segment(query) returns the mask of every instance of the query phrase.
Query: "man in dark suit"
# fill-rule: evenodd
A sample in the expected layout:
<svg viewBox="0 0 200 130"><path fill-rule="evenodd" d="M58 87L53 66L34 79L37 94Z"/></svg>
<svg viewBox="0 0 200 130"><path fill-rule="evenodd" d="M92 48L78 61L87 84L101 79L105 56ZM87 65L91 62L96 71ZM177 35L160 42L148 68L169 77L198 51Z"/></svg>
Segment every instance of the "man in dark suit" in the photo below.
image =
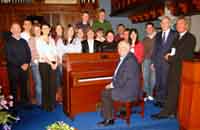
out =
<svg viewBox="0 0 200 130"><path fill-rule="evenodd" d="M93 32L92 28L89 28L87 32L87 40L85 40L81 42L82 50L83 53L94 53L99 51L99 45L102 43L98 42L100 41L94 40L94 30Z"/></svg>
<svg viewBox="0 0 200 130"><path fill-rule="evenodd" d="M125 41L121 41L118 45L118 52L120 56L120 61L119 61L114 73L112 82L110 84L105 87L105 89L102 94L102 115L104 119L104 120L98 123L98 125L106 126L114 124L112 109L113 110L112 100L122 101L130 101L137 100L137 99L139 95L139 82L140 72L139 65L135 56L130 51L129 53L130 48L130 44Z"/></svg>
<svg viewBox="0 0 200 130"><path fill-rule="evenodd" d="M26 41L20 37L21 29L20 24L18 23L13 23L10 30L12 34L11 35L8 39L5 45L5 49L6 57L8 72L8 76L10 88L10 91L14 98L14 106L16 106L17 102L17 86L19 82L21 89L20 95L21 93L20 100L22 105L27 105L29 101L28 96L28 89L27 85L28 75L28 69L31 59L31 54L30 49Z"/></svg>
<svg viewBox="0 0 200 130"><path fill-rule="evenodd" d="M167 86L166 86L168 70L169 70L169 65L165 59L164 58L164 54L169 50L172 43L176 35L176 32L170 29L170 18L166 16L161 20L161 27L162 31L156 34L154 47L152 57L152 63L151 67L154 71L155 68L156 77L156 81L155 85L156 95L155 99L156 101L155 105L162 107L166 98L167 94Z"/></svg>
<svg viewBox="0 0 200 130"><path fill-rule="evenodd" d="M184 17L180 17L177 21L176 26L176 28L179 34L175 40L174 41L170 50L171 50L169 54L168 52L165 56L166 61L170 64L170 65L167 83L168 89L168 95L164 107L161 111L160 113L152 115L153 118L156 119L160 119L164 118L175 117L177 111L177 107L179 94L180 80L181 76L182 62L185 60L192 59L193 57L193 52L195 47L196 41L194 36L189 32L188 31L188 25L186 20Z"/></svg>

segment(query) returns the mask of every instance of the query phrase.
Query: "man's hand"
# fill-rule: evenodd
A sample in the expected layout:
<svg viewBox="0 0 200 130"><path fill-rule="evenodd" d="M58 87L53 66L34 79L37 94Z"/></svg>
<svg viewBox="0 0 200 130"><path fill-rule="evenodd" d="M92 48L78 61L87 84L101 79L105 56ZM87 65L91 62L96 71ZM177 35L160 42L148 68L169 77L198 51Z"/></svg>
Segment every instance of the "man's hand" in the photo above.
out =
<svg viewBox="0 0 200 130"><path fill-rule="evenodd" d="M168 60L170 55L170 53L168 53L164 56L165 60Z"/></svg>
<svg viewBox="0 0 200 130"><path fill-rule="evenodd" d="M56 70L57 67L57 63L53 64L52 62L50 65L52 69L52 70Z"/></svg>
<svg viewBox="0 0 200 130"><path fill-rule="evenodd" d="M151 64L150 67L152 71L155 71L155 67L154 64Z"/></svg>
<svg viewBox="0 0 200 130"><path fill-rule="evenodd" d="M104 89L109 89L113 88L113 86L112 82L104 87L106 88Z"/></svg>
<svg viewBox="0 0 200 130"><path fill-rule="evenodd" d="M111 89L111 82L109 85L108 83L105 87L105 89Z"/></svg>
<svg viewBox="0 0 200 130"><path fill-rule="evenodd" d="M21 64L21 68L24 72L25 71L27 70L29 65L27 64L23 64L22 66Z"/></svg>

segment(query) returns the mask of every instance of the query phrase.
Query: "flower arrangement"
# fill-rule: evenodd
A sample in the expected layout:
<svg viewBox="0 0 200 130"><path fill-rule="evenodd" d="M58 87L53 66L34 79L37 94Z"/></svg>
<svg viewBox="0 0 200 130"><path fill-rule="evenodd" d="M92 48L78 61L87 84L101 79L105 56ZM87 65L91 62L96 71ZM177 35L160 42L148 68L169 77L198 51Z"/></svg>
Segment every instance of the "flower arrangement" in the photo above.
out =
<svg viewBox="0 0 200 130"><path fill-rule="evenodd" d="M70 125L67 124L62 121L58 121L54 123L46 127L48 128L45 130L77 130L75 128L70 126Z"/></svg>
<svg viewBox="0 0 200 130"><path fill-rule="evenodd" d="M0 125L1 125L3 130L11 130L11 125L10 125L13 121L17 121L20 119L17 117L12 116L9 112L8 113L9 108L13 106L13 100L12 102L13 97L11 96L5 97L2 93L1 89L3 88L0 86Z"/></svg>

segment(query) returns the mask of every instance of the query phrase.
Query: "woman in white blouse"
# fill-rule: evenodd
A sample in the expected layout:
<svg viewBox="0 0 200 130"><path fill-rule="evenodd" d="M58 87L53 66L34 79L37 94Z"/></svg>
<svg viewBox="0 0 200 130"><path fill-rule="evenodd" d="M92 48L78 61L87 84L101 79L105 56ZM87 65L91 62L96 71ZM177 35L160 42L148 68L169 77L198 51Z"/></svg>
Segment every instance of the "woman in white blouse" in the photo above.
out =
<svg viewBox="0 0 200 130"><path fill-rule="evenodd" d="M55 106L56 85L56 70L58 62L58 55L56 49L55 42L50 36L49 38L50 26L47 24L43 24L42 27L42 34L40 38L36 40L37 44L37 47L39 55L39 67L42 83L42 108L45 110L49 111L53 111Z"/></svg>
<svg viewBox="0 0 200 130"><path fill-rule="evenodd" d="M77 39L75 36L75 30L73 26L72 25L68 25L68 27L65 34L65 39L64 46L62 46L63 52L63 54L68 53L81 53L81 46L80 42L77 42L81 39Z"/></svg>
<svg viewBox="0 0 200 130"><path fill-rule="evenodd" d="M51 32L51 36L55 41L56 49L58 56L58 66L56 72L56 85L57 87L56 100L61 103L62 101L62 58L64 54L63 50L64 44L64 29L62 25L58 24L59 25L56 25L54 29L53 28Z"/></svg>

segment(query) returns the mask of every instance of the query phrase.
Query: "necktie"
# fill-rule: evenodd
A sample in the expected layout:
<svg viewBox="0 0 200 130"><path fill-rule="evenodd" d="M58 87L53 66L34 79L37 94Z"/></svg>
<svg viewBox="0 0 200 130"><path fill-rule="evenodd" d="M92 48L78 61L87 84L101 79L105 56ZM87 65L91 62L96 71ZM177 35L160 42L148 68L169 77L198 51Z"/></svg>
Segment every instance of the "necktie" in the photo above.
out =
<svg viewBox="0 0 200 130"><path fill-rule="evenodd" d="M180 33L178 36L178 40L180 40L182 37Z"/></svg>
<svg viewBox="0 0 200 130"><path fill-rule="evenodd" d="M166 43L165 42L166 36L165 32L163 32L162 39L162 44Z"/></svg>

